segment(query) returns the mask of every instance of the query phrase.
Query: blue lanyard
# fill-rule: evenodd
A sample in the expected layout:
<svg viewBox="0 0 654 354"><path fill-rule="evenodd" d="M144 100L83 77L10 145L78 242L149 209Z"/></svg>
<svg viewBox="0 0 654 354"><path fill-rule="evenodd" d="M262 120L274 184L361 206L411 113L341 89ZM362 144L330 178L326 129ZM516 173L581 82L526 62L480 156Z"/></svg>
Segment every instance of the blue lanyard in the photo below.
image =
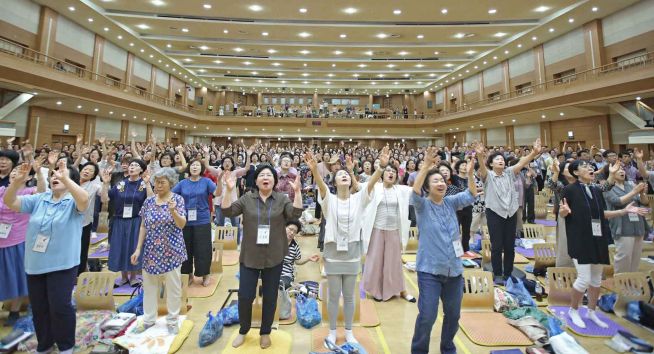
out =
<svg viewBox="0 0 654 354"><path fill-rule="evenodd" d="M50 232L48 236L52 237L54 233L53 231L54 215L56 213L58 206L63 200L63 196L57 203L53 203L49 200L43 200L44 206L43 218L40 222L39 227L38 234L41 234L41 230L43 229L44 221L49 221L50 227L49 225ZM51 206L53 211L49 213Z"/></svg>
<svg viewBox="0 0 654 354"><path fill-rule="evenodd" d="M598 213L598 218L601 218L601 210L602 210L599 204L598 199L593 190L591 187L586 185L588 188L595 201L597 207ZM588 196L584 187L582 184L578 183L581 189L591 216L591 218L593 218L589 200L588 201Z"/></svg>
<svg viewBox="0 0 654 354"><path fill-rule="evenodd" d="M137 184L134 189L132 196L130 205L134 205L134 199L139 187L138 184L140 183L137 183ZM127 195L127 189L129 185L129 178L127 178L122 181L125 183L125 189L124 193L126 197ZM126 198L123 198L123 210L126 204L127 200ZM138 182L142 179L139 178L136 182Z"/></svg>
<svg viewBox="0 0 654 354"><path fill-rule="evenodd" d="M257 202L257 225L260 225L260 200L258 197ZM271 217L272 201L268 209L268 226L270 226L271 222ZM265 202L264 205L265 207Z"/></svg>

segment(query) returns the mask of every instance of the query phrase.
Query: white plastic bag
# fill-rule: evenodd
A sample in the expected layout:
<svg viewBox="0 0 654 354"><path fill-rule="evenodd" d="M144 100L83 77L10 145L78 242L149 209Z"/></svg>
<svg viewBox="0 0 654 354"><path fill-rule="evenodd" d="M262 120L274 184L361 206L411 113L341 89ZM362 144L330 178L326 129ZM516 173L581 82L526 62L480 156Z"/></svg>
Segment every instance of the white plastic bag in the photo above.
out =
<svg viewBox="0 0 654 354"><path fill-rule="evenodd" d="M572 336L565 332L560 333L560 334L550 337L550 343L552 347L556 354L589 354Z"/></svg>

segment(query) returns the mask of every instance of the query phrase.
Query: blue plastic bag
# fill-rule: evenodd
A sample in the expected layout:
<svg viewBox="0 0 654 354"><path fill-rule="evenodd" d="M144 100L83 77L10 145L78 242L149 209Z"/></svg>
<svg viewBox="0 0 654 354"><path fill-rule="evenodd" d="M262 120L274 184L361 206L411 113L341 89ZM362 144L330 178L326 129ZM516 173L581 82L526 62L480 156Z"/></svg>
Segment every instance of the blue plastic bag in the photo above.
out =
<svg viewBox="0 0 654 354"><path fill-rule="evenodd" d="M638 301L629 301L627 305L627 313L626 318L631 321L636 323L640 323L640 318L642 314L639 303Z"/></svg>
<svg viewBox="0 0 654 354"><path fill-rule="evenodd" d="M608 293L610 294L605 294L601 296L598 302L598 305L602 311L609 313L613 313L614 311L614 307L617 300L617 294L615 293Z"/></svg>
<svg viewBox="0 0 654 354"><path fill-rule="evenodd" d="M236 304L226 307L220 310L217 316L221 317L222 322L224 326L228 326L239 323L238 304Z"/></svg>
<svg viewBox="0 0 654 354"><path fill-rule="evenodd" d="M315 326L320 323L322 319L319 311L318 310L318 305L316 299L309 297L309 298L299 293L296 297L296 307L297 317L299 322L302 327L309 329Z"/></svg>
<svg viewBox="0 0 654 354"><path fill-rule="evenodd" d="M143 293L141 290L137 295L133 297L129 300L118 307L117 312L130 313L137 314L135 315L140 316L144 314L143 309Z"/></svg>
<svg viewBox="0 0 654 354"><path fill-rule="evenodd" d="M213 317L210 311L207 315L208 319L201 331L199 335L199 341L198 343L199 347L204 347L209 345L213 343L222 336L223 330L223 324L222 317L218 314Z"/></svg>
<svg viewBox="0 0 654 354"><path fill-rule="evenodd" d="M35 328L33 323L33 319L32 315L29 315L24 317L20 317L15 323L13 327L13 330L21 330L24 332L30 332L34 333L35 332Z"/></svg>
<svg viewBox="0 0 654 354"><path fill-rule="evenodd" d="M506 282L506 288L507 292L514 296L518 301L520 306L536 306L535 302L521 280L513 277L509 277Z"/></svg>

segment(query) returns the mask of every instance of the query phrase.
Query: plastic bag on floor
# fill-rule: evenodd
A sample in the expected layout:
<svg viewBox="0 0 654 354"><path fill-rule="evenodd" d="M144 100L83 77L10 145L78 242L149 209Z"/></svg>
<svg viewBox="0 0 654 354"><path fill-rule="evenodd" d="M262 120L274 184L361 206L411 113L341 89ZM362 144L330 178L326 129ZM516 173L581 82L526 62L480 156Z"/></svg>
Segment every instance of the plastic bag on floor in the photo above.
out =
<svg viewBox="0 0 654 354"><path fill-rule="evenodd" d="M278 307L279 305L279 318L283 320L289 319L291 317L292 307L291 299L288 290L283 288L285 287L281 283L278 291L279 295Z"/></svg>
<svg viewBox="0 0 654 354"><path fill-rule="evenodd" d="M604 294L600 296L600 298L598 302L598 305L602 311L609 313L613 313L614 311L614 307L617 300L617 294L615 293L607 293L609 294Z"/></svg>
<svg viewBox="0 0 654 354"><path fill-rule="evenodd" d="M217 315L221 317L224 326L230 326L230 325L239 323L238 305L237 303L230 306L221 309Z"/></svg>
<svg viewBox="0 0 654 354"><path fill-rule="evenodd" d="M319 311L317 302L315 298L307 297L299 293L296 297L296 311L299 323L303 327L309 329L315 326L320 323L322 319Z"/></svg>
<svg viewBox="0 0 654 354"><path fill-rule="evenodd" d="M588 354L588 352L571 336L566 332L562 330L558 322L554 318L549 318L548 323L548 328L550 335L550 344L552 348L556 354Z"/></svg>
<svg viewBox="0 0 654 354"><path fill-rule="evenodd" d="M218 314L215 316L213 316L210 311L207 315L208 319L201 331L199 335L199 339L198 343L199 347L204 347L209 345L213 343L222 336L223 330L223 324L222 317Z"/></svg>

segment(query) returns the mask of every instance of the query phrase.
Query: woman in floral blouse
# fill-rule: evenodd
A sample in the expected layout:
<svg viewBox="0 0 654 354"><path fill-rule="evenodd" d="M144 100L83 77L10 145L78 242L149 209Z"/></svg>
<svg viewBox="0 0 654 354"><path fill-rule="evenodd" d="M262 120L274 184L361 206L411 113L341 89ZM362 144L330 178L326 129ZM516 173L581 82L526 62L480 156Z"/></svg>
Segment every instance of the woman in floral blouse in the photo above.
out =
<svg viewBox="0 0 654 354"><path fill-rule="evenodd" d="M186 223L186 211L183 197L177 194L172 193L171 189L177 182L178 174L173 168L165 167L154 173L155 196L147 199L140 210L141 223L137 247L131 258L132 264L138 265L142 253L143 282L144 298L143 303L144 315L135 328L134 333L141 333L154 325L157 317L158 308L157 299L160 280L165 279L166 298L168 313L166 320L169 334L177 334L179 329L178 320L181 303L181 264L187 260L187 255L182 230Z"/></svg>

